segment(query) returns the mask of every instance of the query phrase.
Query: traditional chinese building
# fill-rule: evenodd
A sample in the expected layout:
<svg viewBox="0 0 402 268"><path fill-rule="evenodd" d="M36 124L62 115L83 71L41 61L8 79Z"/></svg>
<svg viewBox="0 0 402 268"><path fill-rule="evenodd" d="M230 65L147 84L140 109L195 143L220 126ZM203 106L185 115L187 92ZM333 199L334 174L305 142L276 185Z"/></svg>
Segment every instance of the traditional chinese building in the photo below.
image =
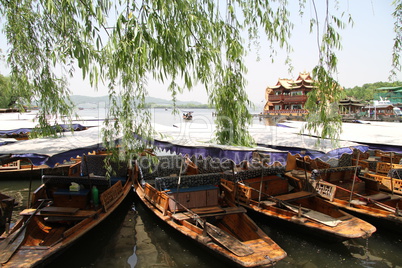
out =
<svg viewBox="0 0 402 268"><path fill-rule="evenodd" d="M307 98L307 93L314 89L313 82L309 72L304 72L299 74L298 78L296 80L286 79L279 79L275 86L271 86L266 88L265 99L266 97L266 103L264 107L264 114L303 114L308 112L304 109Z"/></svg>
<svg viewBox="0 0 402 268"><path fill-rule="evenodd" d="M352 97L348 97L339 101L339 109L341 114L354 114L362 112L364 108L365 104L361 101L356 99Z"/></svg>

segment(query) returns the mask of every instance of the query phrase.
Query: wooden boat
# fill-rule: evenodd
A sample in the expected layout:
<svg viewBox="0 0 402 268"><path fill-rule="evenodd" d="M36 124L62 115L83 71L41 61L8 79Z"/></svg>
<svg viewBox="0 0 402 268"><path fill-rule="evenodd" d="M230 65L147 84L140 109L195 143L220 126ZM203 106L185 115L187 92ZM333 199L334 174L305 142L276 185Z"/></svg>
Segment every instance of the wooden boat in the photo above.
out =
<svg viewBox="0 0 402 268"><path fill-rule="evenodd" d="M9 226L11 221L13 209L16 204L15 198L9 196L4 194L0 193L0 234L4 233L2 232L4 231L8 231Z"/></svg>
<svg viewBox="0 0 402 268"><path fill-rule="evenodd" d="M228 172L222 182L225 190L225 194L234 201L248 209L269 217L275 219L290 223L302 230L307 231L311 234L321 236L319 237L339 241L362 237L368 237L377 230L374 226L341 210L336 206L319 197L314 193L297 189L289 191L292 187L289 185L287 177L282 177L285 169L280 167L260 167L250 168L247 170L239 170L232 174ZM259 173L260 177L256 177Z"/></svg>
<svg viewBox="0 0 402 268"><path fill-rule="evenodd" d="M357 176L360 172L361 166L341 166L343 167L319 168L311 170L298 168L285 174L300 189L308 189L317 193L331 203L350 213L355 215L373 224L378 227L385 228L398 232L402 231L402 214L399 210L402 206L402 201L401 196L391 194L380 191L378 182L373 180L362 180ZM311 165L316 166L315 162L310 160Z"/></svg>
<svg viewBox="0 0 402 268"><path fill-rule="evenodd" d="M191 111L183 113L183 119L186 120L192 120L193 117L192 114L194 112Z"/></svg>
<svg viewBox="0 0 402 268"><path fill-rule="evenodd" d="M39 180L44 175L57 175L66 176L71 175L74 166L79 166L80 159L72 159L64 163L55 165L54 167L50 167L47 165L33 165L29 160L25 159L17 159L17 160L9 162L0 166L0 180L28 180L30 179L35 180Z"/></svg>
<svg viewBox="0 0 402 268"><path fill-rule="evenodd" d="M376 170L374 171L366 170L362 171L359 177L365 181L373 181L377 182L380 190L393 193L393 194L397 194L402 195L402 165L378 161L376 164Z"/></svg>
<svg viewBox="0 0 402 268"><path fill-rule="evenodd" d="M118 176L107 179L103 176L104 166L104 155L87 156L87 161L82 165L83 171L87 171L87 177L56 176L48 175L43 176L44 183L33 193L31 200L31 208L23 210L20 214L22 218L17 222L8 235L3 236L0 245L0 259L1 267L33 267L45 264L58 254L75 243L79 239L109 216L122 202L131 190L132 186L131 178L127 176L127 169L122 168L124 172L118 171Z"/></svg>
<svg viewBox="0 0 402 268"><path fill-rule="evenodd" d="M139 163L136 171L133 175L135 191L144 204L162 220L175 229L213 252L238 265L245 267L264 267L271 266L280 260L286 257L286 253L255 224L246 214L246 209L233 205L220 195L221 190L219 185L222 173L213 173L186 175L194 170L178 158L160 157L158 167L151 173L147 172L143 165ZM177 176L168 176L173 173Z"/></svg>

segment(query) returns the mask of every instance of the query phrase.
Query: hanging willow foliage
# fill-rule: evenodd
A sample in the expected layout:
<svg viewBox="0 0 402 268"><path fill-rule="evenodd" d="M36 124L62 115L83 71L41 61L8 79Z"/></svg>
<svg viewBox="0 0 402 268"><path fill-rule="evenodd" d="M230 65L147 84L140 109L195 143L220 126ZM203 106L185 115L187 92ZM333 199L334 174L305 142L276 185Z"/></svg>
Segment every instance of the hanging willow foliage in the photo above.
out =
<svg viewBox="0 0 402 268"><path fill-rule="evenodd" d="M199 84L203 85L218 113L216 139L220 144L253 145L253 140L246 129L252 118L247 109L251 104L245 91L246 85L244 59L249 44L258 43L259 36L264 32L274 56L276 47L291 52L289 41L293 26L291 21L288 1L236 0L219 1L213 0L131 0L121 1L99 0L26 0L14 1L0 0L0 14L4 21L4 29L9 47L7 62L11 70L12 85L16 95L21 96L28 102L35 100L40 107L38 135L55 135L55 128L48 123L47 115L72 117L72 104L69 98L68 79L76 73L74 66L78 66L84 78L88 78L95 87L101 80L108 84L111 107L109 117L114 119L105 121L103 133L104 141L108 148L114 148L116 139L121 137L120 147L128 158L149 147L154 131L151 126L149 112L144 109L148 80L153 79L167 85L173 99L180 93ZM318 12L311 25L317 27L317 36L320 59L313 73L318 88L308 102L310 114L307 128L311 130L322 129L322 137L337 138L341 127L339 117L330 106L339 99L339 86L333 77L337 63L335 51L340 49L341 41L338 31L344 27L343 17L339 18L328 12L330 4L337 5L337 1L328 1L326 5L325 22L319 23ZM399 68L400 41L401 37L398 33L395 42L394 67ZM396 1L396 28L400 27L401 12L400 1ZM299 0L299 13L303 16L306 0ZM319 25L325 27L321 35L318 30Z"/></svg>

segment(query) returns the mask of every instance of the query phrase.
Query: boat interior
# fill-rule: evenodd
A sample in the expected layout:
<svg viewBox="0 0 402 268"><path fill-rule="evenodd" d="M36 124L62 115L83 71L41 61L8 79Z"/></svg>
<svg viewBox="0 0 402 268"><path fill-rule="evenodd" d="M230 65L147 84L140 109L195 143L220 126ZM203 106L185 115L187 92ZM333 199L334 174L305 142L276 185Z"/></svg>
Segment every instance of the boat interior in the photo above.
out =
<svg viewBox="0 0 402 268"><path fill-rule="evenodd" d="M88 155L85 162L81 163L81 170L87 171L82 173L86 176L66 176L42 175L43 184L33 192L31 199L31 207L22 211L20 215L25 217L27 224L26 229L26 235L22 245L30 247L50 247L61 240L68 237L102 212L107 212L110 207L117 198L123 194L123 186L127 179L127 170L123 166L115 176L108 179L105 176L105 169L98 167L103 167L104 163L105 155ZM96 187L96 195L92 190ZM94 199L94 194L98 197Z"/></svg>

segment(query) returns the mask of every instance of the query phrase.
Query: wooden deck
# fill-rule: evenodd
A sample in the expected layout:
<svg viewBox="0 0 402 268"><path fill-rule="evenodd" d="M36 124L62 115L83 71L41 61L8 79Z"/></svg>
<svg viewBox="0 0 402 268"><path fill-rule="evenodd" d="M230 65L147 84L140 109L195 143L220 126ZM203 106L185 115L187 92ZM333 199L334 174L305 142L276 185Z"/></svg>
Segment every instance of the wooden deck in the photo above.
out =
<svg viewBox="0 0 402 268"><path fill-rule="evenodd" d="M298 192L287 194L275 196L275 198L284 201L291 201L308 197L313 196L314 194L310 192L304 191L300 191Z"/></svg>

